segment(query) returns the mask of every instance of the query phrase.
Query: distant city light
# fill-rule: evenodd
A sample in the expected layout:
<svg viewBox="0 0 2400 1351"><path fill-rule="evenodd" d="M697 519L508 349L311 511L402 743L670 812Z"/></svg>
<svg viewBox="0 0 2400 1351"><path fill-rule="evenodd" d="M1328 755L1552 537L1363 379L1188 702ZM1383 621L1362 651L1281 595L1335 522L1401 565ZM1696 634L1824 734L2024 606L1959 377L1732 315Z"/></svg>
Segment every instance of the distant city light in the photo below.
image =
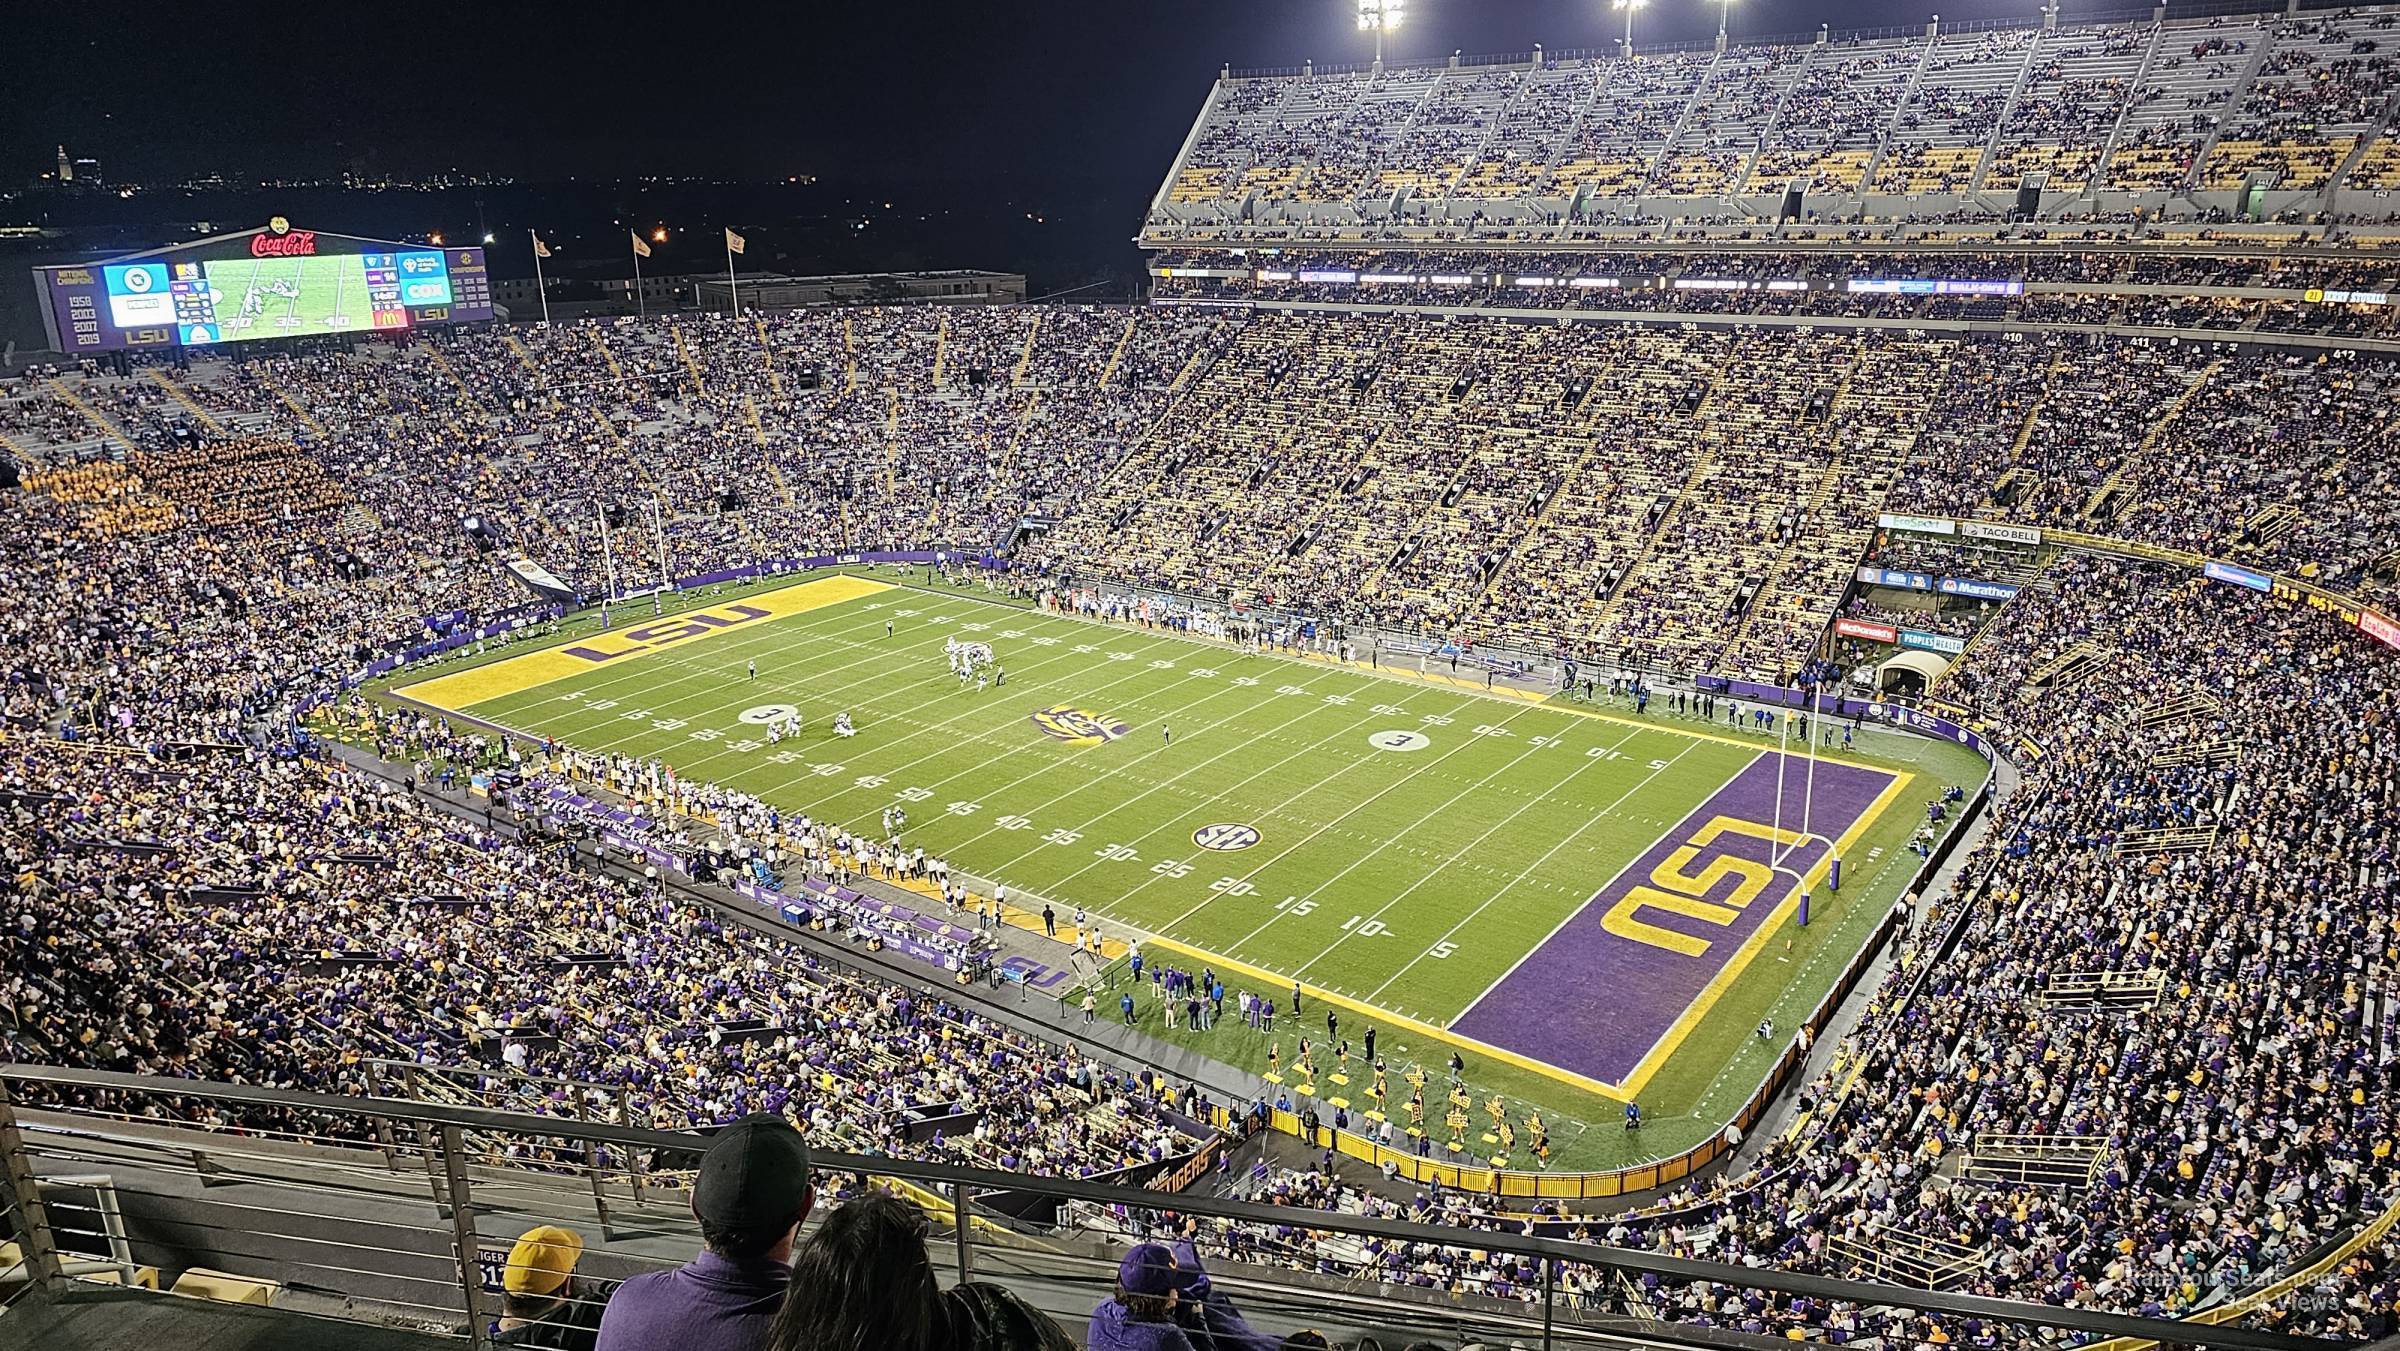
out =
<svg viewBox="0 0 2400 1351"><path fill-rule="evenodd" d="M669 237L669 231L663 226L655 227L651 234L652 242L665 243Z"/></svg>

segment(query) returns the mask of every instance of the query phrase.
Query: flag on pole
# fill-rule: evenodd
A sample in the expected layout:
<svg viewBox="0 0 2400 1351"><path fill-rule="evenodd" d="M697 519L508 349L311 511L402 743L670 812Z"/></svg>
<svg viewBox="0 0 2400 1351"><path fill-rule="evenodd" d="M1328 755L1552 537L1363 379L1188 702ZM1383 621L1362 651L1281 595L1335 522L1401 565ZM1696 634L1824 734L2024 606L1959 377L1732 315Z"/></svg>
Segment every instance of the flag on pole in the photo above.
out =
<svg viewBox="0 0 2400 1351"><path fill-rule="evenodd" d="M745 251L745 241L743 237L728 227L725 231L727 248L731 253L740 254Z"/></svg>
<svg viewBox="0 0 2400 1351"><path fill-rule="evenodd" d="M630 232L633 253L638 257L645 258L652 256L651 248L638 232Z"/></svg>
<svg viewBox="0 0 2400 1351"><path fill-rule="evenodd" d="M546 259L552 256L551 251L547 245L539 238L538 233L529 230L534 253L537 258Z"/></svg>

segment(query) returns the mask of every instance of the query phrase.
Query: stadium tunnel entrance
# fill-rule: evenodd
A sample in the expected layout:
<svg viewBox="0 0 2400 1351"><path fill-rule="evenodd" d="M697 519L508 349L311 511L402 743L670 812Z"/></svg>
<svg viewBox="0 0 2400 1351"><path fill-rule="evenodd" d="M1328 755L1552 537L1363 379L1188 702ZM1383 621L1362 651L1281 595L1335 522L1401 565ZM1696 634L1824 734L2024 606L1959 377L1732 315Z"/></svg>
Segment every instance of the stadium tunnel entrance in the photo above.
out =
<svg viewBox="0 0 2400 1351"><path fill-rule="evenodd" d="M1876 668L1875 687L1881 693L1919 696L1928 692L1952 664L1950 659L1935 653L1919 651L1903 651L1886 660Z"/></svg>

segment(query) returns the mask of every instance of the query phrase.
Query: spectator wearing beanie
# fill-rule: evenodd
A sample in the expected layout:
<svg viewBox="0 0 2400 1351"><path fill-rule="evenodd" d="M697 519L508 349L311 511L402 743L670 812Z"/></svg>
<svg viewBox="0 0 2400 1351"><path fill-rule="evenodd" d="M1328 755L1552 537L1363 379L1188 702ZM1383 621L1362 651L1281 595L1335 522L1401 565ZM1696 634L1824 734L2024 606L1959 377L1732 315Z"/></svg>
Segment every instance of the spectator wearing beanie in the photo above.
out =
<svg viewBox="0 0 2400 1351"><path fill-rule="evenodd" d="M584 1246L578 1233L561 1227L545 1225L526 1231L512 1246L502 1278L504 1307L492 1345L546 1349L553 1351L593 1351L603 1308L610 1297L611 1286L579 1280L574 1272Z"/></svg>
<svg viewBox="0 0 2400 1351"><path fill-rule="evenodd" d="M790 1282L789 1264L796 1233L815 1202L807 1148L791 1122L769 1112L747 1116L716 1133L701 1161L690 1207L700 1224L705 1248L693 1261L673 1271L639 1275L624 1281L608 1304L599 1329L597 1351L756 1351L765 1344Z"/></svg>

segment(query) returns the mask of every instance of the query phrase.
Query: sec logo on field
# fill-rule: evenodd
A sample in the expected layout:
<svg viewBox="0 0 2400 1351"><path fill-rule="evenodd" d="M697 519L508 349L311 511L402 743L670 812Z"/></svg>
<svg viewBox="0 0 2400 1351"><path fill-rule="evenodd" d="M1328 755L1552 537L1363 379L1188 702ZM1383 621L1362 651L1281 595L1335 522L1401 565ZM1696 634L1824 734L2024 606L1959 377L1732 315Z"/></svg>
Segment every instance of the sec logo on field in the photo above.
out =
<svg viewBox="0 0 2400 1351"><path fill-rule="evenodd" d="M1250 848L1261 839L1258 829L1248 825L1227 823L1206 825L1193 833L1193 842L1201 848L1216 851L1234 851Z"/></svg>

